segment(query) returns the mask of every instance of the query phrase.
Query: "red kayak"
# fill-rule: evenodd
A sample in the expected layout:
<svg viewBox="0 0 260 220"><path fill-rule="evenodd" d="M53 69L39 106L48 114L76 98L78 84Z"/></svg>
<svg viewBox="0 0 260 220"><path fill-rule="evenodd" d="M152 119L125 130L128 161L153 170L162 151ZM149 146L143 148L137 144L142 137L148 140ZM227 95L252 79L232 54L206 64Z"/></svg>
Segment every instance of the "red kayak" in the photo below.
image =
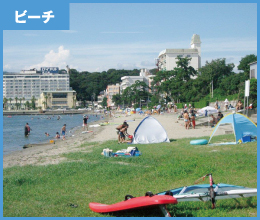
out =
<svg viewBox="0 0 260 220"><path fill-rule="evenodd" d="M97 203L89 203L89 206L92 211L100 213L106 213L120 211L138 208L143 208L153 206L159 206L162 210L164 214L170 216L165 206L165 205L170 204L177 204L177 199L172 196L168 195L153 195L151 196L147 195L147 196L127 198L127 196L126 195L126 200L121 202L109 205L105 204Z"/></svg>

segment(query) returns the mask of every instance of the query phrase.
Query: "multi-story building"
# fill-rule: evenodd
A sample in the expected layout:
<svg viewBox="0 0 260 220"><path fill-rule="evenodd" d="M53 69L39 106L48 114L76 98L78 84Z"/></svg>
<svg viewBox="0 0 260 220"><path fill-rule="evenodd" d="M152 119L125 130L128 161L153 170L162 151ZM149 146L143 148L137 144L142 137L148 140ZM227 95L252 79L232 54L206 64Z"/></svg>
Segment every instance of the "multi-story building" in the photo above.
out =
<svg viewBox="0 0 260 220"><path fill-rule="evenodd" d="M40 98L41 93L45 91L66 91L71 90L69 80L69 75L67 72L59 73L59 69L54 67L49 68L41 68L41 71L37 71L36 69L28 70L23 70L19 73L5 73L3 76L3 97L10 98L14 100L16 98L24 98L25 102L30 99L34 96L36 99Z"/></svg>
<svg viewBox="0 0 260 220"><path fill-rule="evenodd" d="M257 79L257 61L254 61L256 62L249 63L250 67L250 79L253 78Z"/></svg>
<svg viewBox="0 0 260 220"><path fill-rule="evenodd" d="M108 107L113 106L114 106L114 102L113 104L112 99L113 95L120 94L120 84L118 83L115 85L108 85L106 90L107 98L107 105Z"/></svg>
<svg viewBox="0 0 260 220"><path fill-rule="evenodd" d="M105 91L101 91L98 96L97 99L98 105L102 106L102 104L103 100L106 95L106 91L104 90Z"/></svg>
<svg viewBox="0 0 260 220"><path fill-rule="evenodd" d="M121 89L121 93L128 87L136 83L137 79L138 80L142 82L144 82L150 87L153 75L150 74L149 70L145 69L141 69L140 72L139 76L127 76L121 77L121 81L122 80L120 87L121 85L120 91Z"/></svg>
<svg viewBox="0 0 260 220"><path fill-rule="evenodd" d="M191 58L189 65L193 67L196 71L197 70L202 67L201 66L201 45L200 36L196 34L195 33L192 37L191 42L191 48L187 49L166 49L160 52L158 57L156 60L156 66L157 64L159 71L164 70L168 71L173 70L176 66L177 68L176 60L177 62L177 57L186 57Z"/></svg>
<svg viewBox="0 0 260 220"><path fill-rule="evenodd" d="M42 109L51 108L55 109L62 108L62 109L75 107L76 105L76 92L73 90L69 90L71 91L45 91L42 93L41 94L38 100L38 107L42 106Z"/></svg>

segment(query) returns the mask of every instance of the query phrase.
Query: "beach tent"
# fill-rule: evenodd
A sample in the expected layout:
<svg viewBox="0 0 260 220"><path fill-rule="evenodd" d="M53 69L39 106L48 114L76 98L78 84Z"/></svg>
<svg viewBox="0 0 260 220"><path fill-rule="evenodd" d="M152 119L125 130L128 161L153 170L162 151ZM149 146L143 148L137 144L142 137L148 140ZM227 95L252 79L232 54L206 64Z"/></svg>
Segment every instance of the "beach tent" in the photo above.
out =
<svg viewBox="0 0 260 220"><path fill-rule="evenodd" d="M213 107L209 106L207 106L197 111L199 114L205 115L206 113L207 110L207 115L214 114L214 113L218 113L218 110Z"/></svg>
<svg viewBox="0 0 260 220"><path fill-rule="evenodd" d="M133 137L132 145L133 144L143 144L154 143L169 142L169 139L165 130L159 122L154 118L150 116L147 116L142 120L135 130Z"/></svg>
<svg viewBox="0 0 260 220"><path fill-rule="evenodd" d="M257 134L257 128L256 124L252 121L246 116L242 114L238 113L232 113L228 114L219 121L215 127L212 133L208 142L209 144L213 136L221 124L222 125L226 124L230 124L232 125L235 137L235 142L228 143L231 144L236 144L240 139L242 142L246 142L251 141L251 138L256 138Z"/></svg>

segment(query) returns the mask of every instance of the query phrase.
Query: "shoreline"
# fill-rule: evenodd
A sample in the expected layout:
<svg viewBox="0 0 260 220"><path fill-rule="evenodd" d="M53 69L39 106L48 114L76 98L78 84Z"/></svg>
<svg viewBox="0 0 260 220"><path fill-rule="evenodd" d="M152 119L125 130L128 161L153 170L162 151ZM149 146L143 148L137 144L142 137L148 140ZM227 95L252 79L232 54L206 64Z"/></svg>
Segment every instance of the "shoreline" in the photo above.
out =
<svg viewBox="0 0 260 220"><path fill-rule="evenodd" d="M43 142L42 143L26 144L29 146L25 148L21 147L21 150L13 151L7 154L3 155L3 168L15 166L36 165L40 165L55 164L61 162L64 158L58 155L65 153L76 151L80 150L79 146L87 141L87 139L90 139L96 135L99 131L103 129L102 126L91 128L94 132L86 133L82 133L82 126L78 127L75 127L71 130L75 129L72 134L66 136L66 140L58 139L54 139L55 143ZM96 121L91 122L87 125L99 124L108 121L106 115L103 119Z"/></svg>
<svg viewBox="0 0 260 220"><path fill-rule="evenodd" d="M79 146L87 142L102 142L112 140L117 140L116 127L121 124L126 120L129 125L128 133L132 135L139 124L145 117L145 115L134 114L130 115L121 114L117 113L115 116L110 118L108 114L101 120L89 123L89 126L106 122L109 124L103 126L88 128L94 132L86 133L82 133L82 128L75 129L75 131L65 140L55 140L55 144L48 143L42 144L32 144L32 147L13 152L3 156L3 168L15 166L36 165L40 165L57 164L63 161L68 160L61 154L80 151L86 152L86 147L83 149ZM187 130L185 129L183 120L178 120L177 118L178 114L174 113L167 113L160 115L152 115L164 128L168 136L168 138L173 140L185 138L192 138L196 139L200 137L209 137L213 129L209 126L207 126L208 122L208 118L199 118L196 122L196 128ZM230 128L222 126L216 133L216 135L226 134L226 133L230 132ZM89 146L87 151L91 153L91 146Z"/></svg>

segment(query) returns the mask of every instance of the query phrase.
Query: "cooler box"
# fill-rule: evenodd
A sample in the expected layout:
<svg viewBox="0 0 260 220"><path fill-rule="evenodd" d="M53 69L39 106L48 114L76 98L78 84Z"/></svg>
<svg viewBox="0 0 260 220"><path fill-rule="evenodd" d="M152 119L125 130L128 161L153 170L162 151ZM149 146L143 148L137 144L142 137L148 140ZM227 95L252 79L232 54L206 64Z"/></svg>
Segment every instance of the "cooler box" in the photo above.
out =
<svg viewBox="0 0 260 220"><path fill-rule="evenodd" d="M242 137L243 144L244 143L249 142L251 142L251 136L246 136Z"/></svg>

